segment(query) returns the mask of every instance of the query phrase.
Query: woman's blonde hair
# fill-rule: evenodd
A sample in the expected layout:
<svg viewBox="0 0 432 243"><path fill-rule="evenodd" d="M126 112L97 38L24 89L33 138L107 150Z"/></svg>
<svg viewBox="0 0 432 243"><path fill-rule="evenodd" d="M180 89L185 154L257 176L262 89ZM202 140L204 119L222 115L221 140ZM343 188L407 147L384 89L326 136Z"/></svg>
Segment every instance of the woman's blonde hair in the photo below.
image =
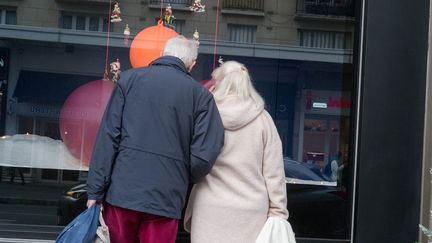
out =
<svg viewBox="0 0 432 243"><path fill-rule="evenodd" d="M215 81L215 88L213 92L214 97L216 101L222 100L224 98L228 96L236 96L240 97L243 101L250 99L254 102L257 107L264 107L264 100L255 89L253 85L248 71L246 67L242 64L238 62L234 61L226 61L219 67L212 72L212 77Z"/></svg>

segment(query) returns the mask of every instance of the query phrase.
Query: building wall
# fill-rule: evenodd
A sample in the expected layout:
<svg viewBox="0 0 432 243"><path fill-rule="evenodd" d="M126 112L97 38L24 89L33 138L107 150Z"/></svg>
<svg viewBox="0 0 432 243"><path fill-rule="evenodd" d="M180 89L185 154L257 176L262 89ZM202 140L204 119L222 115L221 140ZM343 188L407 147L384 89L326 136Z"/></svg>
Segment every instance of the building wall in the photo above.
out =
<svg viewBox="0 0 432 243"><path fill-rule="evenodd" d="M344 32L353 32L353 20L335 20L327 17L311 18L296 18L296 0L285 1L281 0L264 1L264 10L257 16L253 14L245 14L245 11L235 11L232 13L221 13L219 19L219 29L218 40L229 40L229 35L226 24L254 25L258 27L256 35L257 43L262 43L284 45L298 45L298 39L297 32L299 28L303 29L337 31ZM0 3L0 7L17 7L17 24L22 25L55 28L60 27L61 13L63 11L76 13L106 15L109 8L109 4L96 4L91 1L77 1L77 2L61 0L23 0L19 1L5 0ZM126 23L128 23L131 29L131 33L135 34L144 28L155 24L155 20L160 14L160 8L156 5L151 5L147 1L123 0L120 4L123 22L113 24L113 32L122 33ZM181 9L173 8L173 13L176 18L180 20L185 20L185 29L184 34L191 37L195 29L199 30L201 39L214 39L215 33L216 8L217 0L208 0L204 3L206 6L206 12L202 13L194 13L185 8Z"/></svg>

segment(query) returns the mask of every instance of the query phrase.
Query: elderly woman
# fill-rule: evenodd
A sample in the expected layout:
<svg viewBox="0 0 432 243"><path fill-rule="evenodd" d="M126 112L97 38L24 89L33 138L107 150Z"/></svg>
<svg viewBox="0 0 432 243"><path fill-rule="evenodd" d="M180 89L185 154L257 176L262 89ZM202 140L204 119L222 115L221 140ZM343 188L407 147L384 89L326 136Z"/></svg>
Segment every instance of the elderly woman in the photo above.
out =
<svg viewBox="0 0 432 243"><path fill-rule="evenodd" d="M186 211L185 222L185 229L191 233L192 243L206 243L221 242L225 243L254 242L269 216L276 216L287 220L288 216L285 180L283 166L281 141L271 116L264 109L264 101L252 85L248 71L244 65L234 61L227 61L214 71L212 75L215 82L213 93L225 130L225 141L224 146L211 171L205 178L193 187Z"/></svg>

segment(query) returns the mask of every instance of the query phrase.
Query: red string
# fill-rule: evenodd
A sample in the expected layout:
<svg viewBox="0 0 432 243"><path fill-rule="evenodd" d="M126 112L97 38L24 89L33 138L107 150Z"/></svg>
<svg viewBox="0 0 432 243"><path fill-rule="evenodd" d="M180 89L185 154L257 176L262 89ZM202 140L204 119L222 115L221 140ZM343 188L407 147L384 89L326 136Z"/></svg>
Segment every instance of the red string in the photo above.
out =
<svg viewBox="0 0 432 243"><path fill-rule="evenodd" d="M218 32L218 26L219 10L219 0L217 1L216 18L215 32L214 47L214 52L213 69L217 68L216 67L216 56L217 48Z"/></svg>
<svg viewBox="0 0 432 243"><path fill-rule="evenodd" d="M162 0L161 1L160 14L160 20L162 20L162 19L163 15L162 17L163 13L163 5L164 1Z"/></svg>
<svg viewBox="0 0 432 243"><path fill-rule="evenodd" d="M108 55L109 49L110 31L111 16L112 6L112 0L110 0L109 3L109 11L108 15L107 34L106 49L105 66L104 79L107 80L108 78Z"/></svg>

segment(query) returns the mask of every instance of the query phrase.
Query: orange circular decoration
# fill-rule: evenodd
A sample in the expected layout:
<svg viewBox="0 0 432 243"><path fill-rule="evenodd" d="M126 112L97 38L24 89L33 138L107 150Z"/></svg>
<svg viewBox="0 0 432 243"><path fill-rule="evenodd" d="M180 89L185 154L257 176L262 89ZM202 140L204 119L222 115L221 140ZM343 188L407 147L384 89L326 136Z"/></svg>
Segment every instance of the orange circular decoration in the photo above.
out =
<svg viewBox="0 0 432 243"><path fill-rule="evenodd" d="M177 35L175 31L169 28L163 26L163 21L159 21L157 25L150 27L146 28L137 34L131 44L130 51L130 60L132 67L137 68L146 66L153 61L162 55L165 44L167 40Z"/></svg>

